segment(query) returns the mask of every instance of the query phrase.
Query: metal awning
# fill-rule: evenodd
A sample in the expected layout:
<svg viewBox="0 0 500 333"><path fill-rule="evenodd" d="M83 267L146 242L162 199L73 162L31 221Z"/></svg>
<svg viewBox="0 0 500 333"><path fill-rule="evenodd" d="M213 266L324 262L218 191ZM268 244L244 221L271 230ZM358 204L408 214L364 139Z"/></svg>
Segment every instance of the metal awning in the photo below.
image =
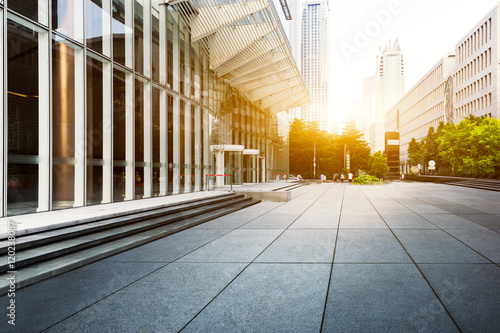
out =
<svg viewBox="0 0 500 333"><path fill-rule="evenodd" d="M177 11L190 31L192 41L199 41L201 45L209 56L209 66L218 76L226 79L229 84L237 89L253 103L273 115L284 110L304 105L310 103L310 99L291 53L291 49L271 0L172 0L168 3Z"/></svg>

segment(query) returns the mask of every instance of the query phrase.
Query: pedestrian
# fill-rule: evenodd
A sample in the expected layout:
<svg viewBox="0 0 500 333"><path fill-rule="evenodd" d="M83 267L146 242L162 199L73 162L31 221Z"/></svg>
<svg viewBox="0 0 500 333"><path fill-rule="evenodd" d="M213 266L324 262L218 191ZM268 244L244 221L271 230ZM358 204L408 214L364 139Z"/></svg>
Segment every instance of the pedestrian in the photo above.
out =
<svg viewBox="0 0 500 333"><path fill-rule="evenodd" d="M340 177L340 181L342 185L343 183L343 181L345 177L343 173L342 173Z"/></svg>
<svg viewBox="0 0 500 333"><path fill-rule="evenodd" d="M333 177L333 180L336 185L338 179L338 175L335 173Z"/></svg>
<svg viewBox="0 0 500 333"><path fill-rule="evenodd" d="M287 182L287 175L285 175L287 174L283 175L285 182Z"/></svg>
<svg viewBox="0 0 500 333"><path fill-rule="evenodd" d="M353 179L353 175L350 171L348 175L348 180L349 184L352 184Z"/></svg>

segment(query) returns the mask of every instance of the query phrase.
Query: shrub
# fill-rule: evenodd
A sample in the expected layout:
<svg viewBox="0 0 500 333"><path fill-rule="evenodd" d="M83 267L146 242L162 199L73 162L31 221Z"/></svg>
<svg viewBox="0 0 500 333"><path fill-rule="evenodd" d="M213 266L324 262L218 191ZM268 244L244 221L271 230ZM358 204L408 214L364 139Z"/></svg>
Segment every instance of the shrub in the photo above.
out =
<svg viewBox="0 0 500 333"><path fill-rule="evenodd" d="M368 185L381 183L381 182L377 177L369 175L362 175L362 176L355 178L354 181L355 184L364 185Z"/></svg>

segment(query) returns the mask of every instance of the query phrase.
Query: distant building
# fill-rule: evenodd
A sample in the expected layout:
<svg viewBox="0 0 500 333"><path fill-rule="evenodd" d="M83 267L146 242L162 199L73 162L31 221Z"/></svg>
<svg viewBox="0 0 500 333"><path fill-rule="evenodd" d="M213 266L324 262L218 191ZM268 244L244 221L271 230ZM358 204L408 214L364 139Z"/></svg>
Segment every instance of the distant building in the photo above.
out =
<svg viewBox="0 0 500 333"><path fill-rule="evenodd" d="M450 96L453 96L453 107L449 109L448 120L456 123L470 114L477 116L499 117L500 113L498 82L499 64L499 53L498 49L500 40L498 22L500 7L500 2L495 8L458 42L455 49L456 59L456 67L451 86L449 88Z"/></svg>
<svg viewBox="0 0 500 333"><path fill-rule="evenodd" d="M405 77L403 55L397 38L393 44L389 43L380 53L377 57L376 61L375 88L376 103L375 124L372 128L375 132L371 135L375 141L370 141L372 152L383 151L385 146L385 115L389 110L403 95L405 91Z"/></svg>
<svg viewBox="0 0 500 333"><path fill-rule="evenodd" d="M398 131L400 134L400 162L402 171L409 172L410 165L407 162L407 153L408 145L413 137L419 140L426 136L430 126L437 128L440 121L445 121L445 93L447 80L453 72L455 67L455 55L450 53L442 59L414 86L392 107L386 115L386 125L385 130L388 132L394 132Z"/></svg>
<svg viewBox="0 0 500 333"><path fill-rule="evenodd" d="M370 142L370 125L374 122L375 112L375 76L373 75L369 77L363 78L362 83L362 107L363 107L361 123L361 130L364 135L364 139L366 142Z"/></svg>
<svg viewBox="0 0 500 333"><path fill-rule="evenodd" d="M398 102L391 109L386 116L386 131L400 131L400 159L401 169L408 171L407 155L408 143L413 137L419 141L427 135L429 127L437 127L440 121L457 123L471 114L475 116L499 117L499 96L497 79L499 67L499 60L498 47L500 38L498 28L499 4L494 9L457 43L454 54L448 54L442 59Z"/></svg>
<svg viewBox="0 0 500 333"><path fill-rule="evenodd" d="M309 0L305 2L302 15L301 46L301 63L300 68L304 83L311 99L311 104L302 107L302 119L306 121L317 121L321 130L328 130L328 84L329 70L328 66L329 60L328 51L329 47L328 26L328 16L329 9L327 0Z"/></svg>

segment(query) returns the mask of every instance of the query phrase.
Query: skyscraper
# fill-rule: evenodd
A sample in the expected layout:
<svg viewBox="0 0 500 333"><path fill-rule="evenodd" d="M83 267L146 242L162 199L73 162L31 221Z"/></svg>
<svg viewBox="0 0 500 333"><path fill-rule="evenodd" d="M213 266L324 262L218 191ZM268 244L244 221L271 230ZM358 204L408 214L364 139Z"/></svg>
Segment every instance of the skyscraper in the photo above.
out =
<svg viewBox="0 0 500 333"><path fill-rule="evenodd" d="M370 144L373 152L384 150L385 119L385 115L390 109L405 93L405 79L403 55L397 38L393 44L390 43L382 49L376 59L375 85L376 105L375 123L370 126Z"/></svg>
<svg viewBox="0 0 500 333"><path fill-rule="evenodd" d="M328 53L328 14L329 10L327 0L307 0L304 4L302 16L301 47L301 72L306 88L309 93L311 100L311 104L302 108L302 118L306 121L317 121L321 130L328 130L328 64L329 60Z"/></svg>

